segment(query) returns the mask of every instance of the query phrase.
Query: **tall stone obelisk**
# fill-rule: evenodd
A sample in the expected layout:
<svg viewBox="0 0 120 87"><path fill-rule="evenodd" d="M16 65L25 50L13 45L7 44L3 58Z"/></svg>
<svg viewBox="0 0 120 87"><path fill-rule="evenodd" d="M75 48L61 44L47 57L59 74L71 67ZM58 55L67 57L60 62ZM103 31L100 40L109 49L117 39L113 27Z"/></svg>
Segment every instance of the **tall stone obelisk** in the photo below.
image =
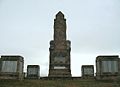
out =
<svg viewBox="0 0 120 87"><path fill-rule="evenodd" d="M49 70L49 77L71 77L71 72L70 63L71 65L70 61L70 57L71 45L70 47L71 42L68 40L66 40L66 19L64 18L64 14L60 11L56 14L56 18L54 20L54 40L51 40L50 43L50 49L49 47L50 55Z"/></svg>

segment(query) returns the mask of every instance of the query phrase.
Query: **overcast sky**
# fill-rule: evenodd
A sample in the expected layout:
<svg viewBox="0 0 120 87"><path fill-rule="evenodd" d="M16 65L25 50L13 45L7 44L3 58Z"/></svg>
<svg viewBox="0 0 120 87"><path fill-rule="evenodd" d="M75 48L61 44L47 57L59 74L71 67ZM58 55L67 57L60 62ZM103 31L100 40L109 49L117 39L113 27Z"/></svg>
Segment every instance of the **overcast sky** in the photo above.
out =
<svg viewBox="0 0 120 87"><path fill-rule="evenodd" d="M72 75L75 76L80 76L81 74L81 65L85 65L89 64L91 65L95 65L95 60L96 56L101 55L119 55L120 51L120 0L0 0L0 55L19 55L23 56L25 61L24 69L26 72L27 65L32 64L36 64L40 65L40 72L42 76L47 76L48 74L49 66L49 43L53 38L53 26L55 15L59 12L57 11L62 11L64 14L66 19L67 25L67 39L72 41L71 42L71 67Z"/></svg>

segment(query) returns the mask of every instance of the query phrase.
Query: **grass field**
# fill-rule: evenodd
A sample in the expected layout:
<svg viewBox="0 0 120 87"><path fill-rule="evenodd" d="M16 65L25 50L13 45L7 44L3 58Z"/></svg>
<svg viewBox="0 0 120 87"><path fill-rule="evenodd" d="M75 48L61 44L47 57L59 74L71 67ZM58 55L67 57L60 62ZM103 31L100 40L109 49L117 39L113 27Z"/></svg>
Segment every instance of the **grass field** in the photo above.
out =
<svg viewBox="0 0 120 87"><path fill-rule="evenodd" d="M21 80L23 81L17 80L0 80L0 87L120 87L120 86L117 82L111 81L107 82L109 81L100 81L90 80L86 80L82 79L84 80Z"/></svg>

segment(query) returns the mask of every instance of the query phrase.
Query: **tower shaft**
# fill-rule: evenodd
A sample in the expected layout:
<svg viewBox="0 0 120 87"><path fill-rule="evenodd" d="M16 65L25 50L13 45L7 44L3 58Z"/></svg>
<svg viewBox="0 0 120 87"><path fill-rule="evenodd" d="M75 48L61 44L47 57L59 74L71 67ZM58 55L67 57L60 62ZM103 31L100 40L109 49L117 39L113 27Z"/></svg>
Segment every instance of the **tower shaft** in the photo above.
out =
<svg viewBox="0 0 120 87"><path fill-rule="evenodd" d="M55 49L62 49L66 48L66 19L64 19L64 15L60 12L56 15L56 19L54 19L54 39L55 45Z"/></svg>

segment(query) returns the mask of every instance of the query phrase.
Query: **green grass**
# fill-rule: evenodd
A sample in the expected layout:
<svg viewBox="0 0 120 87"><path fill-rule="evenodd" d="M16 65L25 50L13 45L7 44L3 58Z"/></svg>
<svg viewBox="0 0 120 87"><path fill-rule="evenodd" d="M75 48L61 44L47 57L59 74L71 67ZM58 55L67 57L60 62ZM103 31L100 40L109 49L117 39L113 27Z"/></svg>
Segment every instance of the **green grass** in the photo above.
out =
<svg viewBox="0 0 120 87"><path fill-rule="evenodd" d="M82 79L84 80L21 80L23 81L15 80L0 80L0 87L120 87L118 83L114 82L110 81L112 82L98 81L92 80L88 80Z"/></svg>

